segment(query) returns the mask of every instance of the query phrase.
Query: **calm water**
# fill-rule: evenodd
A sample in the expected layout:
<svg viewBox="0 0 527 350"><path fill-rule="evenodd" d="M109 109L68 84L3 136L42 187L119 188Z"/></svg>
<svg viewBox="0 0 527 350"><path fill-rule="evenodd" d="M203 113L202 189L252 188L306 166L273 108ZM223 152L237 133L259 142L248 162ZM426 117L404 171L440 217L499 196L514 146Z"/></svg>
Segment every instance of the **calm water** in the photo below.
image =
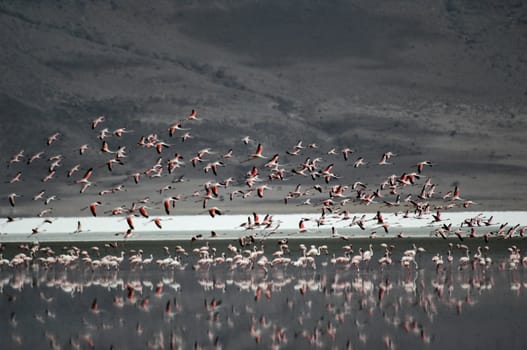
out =
<svg viewBox="0 0 527 350"><path fill-rule="evenodd" d="M238 241L209 240L208 255L232 257L228 244L238 248L251 263L245 266L216 261L198 264L199 256L191 250L206 246L206 239L182 244L188 255L176 252L176 242L126 242L114 247L100 243L77 243L78 251L72 251L70 245L41 245L32 260L18 266L2 265L0 273L0 332L5 348L107 348L122 349L221 348L225 349L268 348L336 348L370 349L449 348L480 349L526 348L527 334L522 328L525 320L527 278L522 261L511 261L509 248L514 245L522 252L526 249L524 240L491 239L481 256L493 260L485 265L479 263L460 265L459 259L466 254L457 244L468 244L470 261L484 240L403 239L381 240L358 239L347 241L335 239L314 241L290 240L284 256L292 259L289 265L257 264L264 255L270 262L279 246L277 240L265 240L261 253L251 260L248 254L262 249L261 241L241 248ZM372 245L374 255L369 264L363 261L357 267L347 263L333 263L331 258L343 255L343 246L353 244L353 256ZM298 267L294 262L302 255L299 245L327 245L328 253L314 256L314 261ZM400 264L405 251L412 248L412 243L424 249L407 268ZM105 255L121 256L124 251L123 261L107 268L82 258L102 261ZM16 244L3 245L3 258L11 259L20 252L31 255ZM381 266L377 261L385 254L381 242L392 245L392 264ZM62 255L81 256L68 265L39 259ZM141 248L142 259L154 258L151 264L129 264L129 258ZM161 267L156 261L169 257L180 257L175 266ZM438 268L431 258L439 252L445 263ZM451 242L453 262L446 261Z"/></svg>

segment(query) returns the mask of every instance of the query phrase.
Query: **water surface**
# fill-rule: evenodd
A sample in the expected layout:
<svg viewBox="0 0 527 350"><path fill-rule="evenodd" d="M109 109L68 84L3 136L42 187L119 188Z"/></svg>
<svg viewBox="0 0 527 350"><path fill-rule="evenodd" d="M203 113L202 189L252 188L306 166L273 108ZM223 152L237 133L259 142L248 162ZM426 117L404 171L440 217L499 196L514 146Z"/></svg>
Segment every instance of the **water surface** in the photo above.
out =
<svg viewBox="0 0 527 350"><path fill-rule="evenodd" d="M264 255L270 262L279 245L276 239L256 240L242 248L237 239L213 240L208 238L194 241L120 242L111 245L98 242L88 242L72 245L68 243L40 245L32 260L18 266L2 265L0 275L1 334L7 348L155 348L160 349L193 347L235 349L254 348L385 348L396 349L419 348L524 348L527 344L527 337L521 329L527 304L524 294L527 283L524 264L511 258L509 248L514 246L521 251L525 244L523 239L491 239L481 254L493 261L483 265L472 257L486 244L482 239L448 240L434 238L422 239L357 239L346 241L338 239L288 240L290 264L258 264ZM353 255L368 249L372 243L373 258L356 266L349 263L334 263L331 258L342 256L346 245L352 245ZM302 254L301 245L327 246L328 254L314 255L314 263L297 264ZM108 255L120 256L124 251L122 263L110 267L98 266L82 261L82 257L101 260ZM215 258L234 256L228 246L234 247L251 262L247 265L222 262ZM400 264L405 251L413 248L413 244L424 249L407 268ZM68 265L57 262L45 264L41 258L61 255L82 256ZM10 259L26 248L13 243L4 245L3 257ZM378 262L385 250L381 243L392 245L392 265L382 265ZM142 250L141 262L153 258L150 264L130 265L129 258ZM177 266L162 267L157 261L168 257L179 258ZM211 262L198 264L200 256L192 250L210 251ZM459 261L466 251L457 244L466 244L469 249L470 263L462 265ZM444 264L438 267L431 259L436 254L443 256ZM189 254L176 253L176 245L180 245ZM447 261L449 247L454 261Z"/></svg>

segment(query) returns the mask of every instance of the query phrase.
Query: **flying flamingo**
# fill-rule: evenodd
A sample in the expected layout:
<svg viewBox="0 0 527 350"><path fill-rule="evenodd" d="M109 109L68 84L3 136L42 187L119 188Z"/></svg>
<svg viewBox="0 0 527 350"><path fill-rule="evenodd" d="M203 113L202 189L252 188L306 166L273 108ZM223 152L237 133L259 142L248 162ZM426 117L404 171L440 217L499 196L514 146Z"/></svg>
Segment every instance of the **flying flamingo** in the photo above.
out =
<svg viewBox="0 0 527 350"><path fill-rule="evenodd" d="M157 217L152 219L149 221L154 222L154 224L160 229L162 229L161 220L161 218Z"/></svg>
<svg viewBox="0 0 527 350"><path fill-rule="evenodd" d="M188 132L184 133L181 137L183 143L184 142L189 139L194 138L191 134L190 132Z"/></svg>
<svg viewBox="0 0 527 350"><path fill-rule="evenodd" d="M263 148L262 144L258 144L257 148L255 152L249 155L249 159L246 160L248 161L253 159L262 158L269 158L262 155Z"/></svg>
<svg viewBox="0 0 527 350"><path fill-rule="evenodd" d="M57 140L60 135L60 134L61 133L57 132L48 137L47 142L48 147L50 145Z"/></svg>
<svg viewBox="0 0 527 350"><path fill-rule="evenodd" d="M54 169L53 171L51 171L40 181L45 182L46 182L54 178L55 173Z"/></svg>
<svg viewBox="0 0 527 350"><path fill-rule="evenodd" d="M148 218L149 216L147 209L147 207L146 206L142 206L139 208L139 212L143 217Z"/></svg>
<svg viewBox="0 0 527 350"><path fill-rule="evenodd" d="M132 177L135 183L138 184L139 182L139 180L142 174L138 172L131 174Z"/></svg>
<svg viewBox="0 0 527 350"><path fill-rule="evenodd" d="M44 205L49 205L49 202L50 204L53 200L57 200L57 199L56 195L52 195L45 199L44 203L46 204Z"/></svg>
<svg viewBox="0 0 527 350"><path fill-rule="evenodd" d="M91 186L93 184L90 182L86 182L85 184L84 182L79 192L82 193L84 193L87 189L87 188Z"/></svg>
<svg viewBox="0 0 527 350"><path fill-rule="evenodd" d="M422 161L418 163L417 164L417 168L419 175L423 170L424 166L431 166L433 165L431 161L425 160L426 161Z"/></svg>
<svg viewBox="0 0 527 350"><path fill-rule="evenodd" d="M13 184L11 183L19 182L21 179L22 172L18 172L9 182L9 183Z"/></svg>
<svg viewBox="0 0 527 350"><path fill-rule="evenodd" d="M201 159L202 159L205 154L214 154L216 153L212 151L211 148L205 148L203 149L199 151L198 150L197 157Z"/></svg>
<svg viewBox="0 0 527 350"><path fill-rule="evenodd" d="M37 193L34 197L33 195L33 199L34 201L38 200L43 199L44 193L45 195L45 190L40 191L38 194Z"/></svg>
<svg viewBox="0 0 527 350"><path fill-rule="evenodd" d="M55 170L56 168L61 166L61 164L62 158L57 158L59 159L55 159L50 165L49 168L49 172L51 172Z"/></svg>
<svg viewBox="0 0 527 350"><path fill-rule="evenodd" d="M109 148L108 144L104 139L101 147L101 151L104 153L117 153L114 151L110 151Z"/></svg>
<svg viewBox="0 0 527 350"><path fill-rule="evenodd" d="M93 202L87 207L82 208L81 210L85 210L85 209L89 208L91 212L94 217L97 215L96 211L98 206L102 205L102 202L98 201L94 201L96 202Z"/></svg>
<svg viewBox="0 0 527 350"><path fill-rule="evenodd" d="M299 233L303 233L307 231L307 227L306 229L304 222L306 220L302 219L299 222L298 227L299 225L299 229L298 231Z"/></svg>
<svg viewBox="0 0 527 350"><path fill-rule="evenodd" d="M67 177L71 177L75 172L79 171L80 167L80 164L77 164L71 168L67 173Z"/></svg>
<svg viewBox="0 0 527 350"><path fill-rule="evenodd" d="M264 190L268 189L267 190L271 189L272 188L265 184L260 186L257 189L257 194L259 198L263 198L264 194Z"/></svg>
<svg viewBox="0 0 527 350"><path fill-rule="evenodd" d="M126 218L127 223L129 227L129 230L134 230L135 228L135 227L133 223L133 215L128 215Z"/></svg>
<svg viewBox="0 0 527 350"><path fill-rule="evenodd" d="M462 200L460 196L460 190L458 186L455 186L451 200L453 201L458 200Z"/></svg>
<svg viewBox="0 0 527 350"><path fill-rule="evenodd" d="M39 159L43 156L44 152L42 151L41 151L37 153L30 158L28 159L27 164L30 164L37 159Z"/></svg>
<svg viewBox="0 0 527 350"><path fill-rule="evenodd" d="M197 117L197 113L193 108L190 114L187 118L187 120L202 120L198 118Z"/></svg>
<svg viewBox="0 0 527 350"><path fill-rule="evenodd" d="M174 198L176 197L170 197L163 200L163 206L167 215L170 215L170 209L174 204L176 199Z"/></svg>
<svg viewBox="0 0 527 350"><path fill-rule="evenodd" d="M89 144L84 144L80 146L79 149L79 154L82 155L85 153L89 146L87 145Z"/></svg>
<svg viewBox="0 0 527 350"><path fill-rule="evenodd" d="M210 216L213 218L217 215L222 215L222 213L218 207L210 207L208 211Z"/></svg>
<svg viewBox="0 0 527 350"><path fill-rule="evenodd" d="M82 178L75 181L76 184L84 184L89 183L89 179L93 172L93 168L89 168L85 173L83 177Z"/></svg>
<svg viewBox="0 0 527 350"><path fill-rule="evenodd" d="M343 155L345 161L347 161L349 159L349 155L354 152L352 151L354 150L352 150L348 147L345 148L341 150L343 151L341 151Z"/></svg>
<svg viewBox="0 0 527 350"><path fill-rule="evenodd" d="M20 162L21 160L24 155L24 150L21 150L10 159L9 164L13 164L14 163Z"/></svg>
<svg viewBox="0 0 527 350"><path fill-rule="evenodd" d="M295 156L299 155L299 154L301 150L300 148L296 148L292 151L287 150L286 153L287 154L291 156Z"/></svg>
<svg viewBox="0 0 527 350"><path fill-rule="evenodd" d="M17 197L21 197L21 195L14 193L10 193L8 197L10 205L13 207L15 206L15 198Z"/></svg>
<svg viewBox="0 0 527 350"><path fill-rule="evenodd" d="M271 160L264 165L265 167L270 168L275 168L279 166L278 161L279 157L279 154L275 154L271 159Z"/></svg>
<svg viewBox="0 0 527 350"><path fill-rule="evenodd" d="M253 140L249 137L251 136L246 136L242 138L242 142L247 145L248 144L251 142L253 142Z"/></svg>
<svg viewBox="0 0 527 350"><path fill-rule="evenodd" d="M189 131L191 129L187 128L182 128L182 123L180 122L176 122L176 123L171 126L170 125L169 132L169 136L172 137L177 130L185 131Z"/></svg>
<svg viewBox="0 0 527 350"><path fill-rule="evenodd" d="M233 152L232 148L230 149L225 153L223 154L222 158L226 159L231 158L232 158L233 154Z"/></svg>
<svg viewBox="0 0 527 350"><path fill-rule="evenodd" d="M82 230L82 226L81 221L78 221L77 223L77 227L75 231L73 231L74 235L76 233L80 233L84 230Z"/></svg>
<svg viewBox="0 0 527 350"><path fill-rule="evenodd" d="M120 137L125 133L131 133L134 131L132 130L127 130L127 129L123 127L124 128L119 128L114 130L113 133L115 136Z"/></svg>
<svg viewBox="0 0 527 350"><path fill-rule="evenodd" d="M94 129L96 128L98 124L103 123L101 122L105 121L105 116L99 116L93 120L91 125L92 129Z"/></svg>
<svg viewBox="0 0 527 350"><path fill-rule="evenodd" d="M98 138L101 140L105 140L110 134L109 129L107 128L102 129L99 133Z"/></svg>

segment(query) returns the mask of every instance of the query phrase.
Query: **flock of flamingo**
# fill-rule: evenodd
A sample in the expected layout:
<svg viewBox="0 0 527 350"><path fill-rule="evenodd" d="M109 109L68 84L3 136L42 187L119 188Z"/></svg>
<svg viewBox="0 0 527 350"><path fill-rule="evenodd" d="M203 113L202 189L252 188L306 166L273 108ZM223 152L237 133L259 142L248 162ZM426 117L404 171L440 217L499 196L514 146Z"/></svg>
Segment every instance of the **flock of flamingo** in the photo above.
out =
<svg viewBox="0 0 527 350"><path fill-rule="evenodd" d="M414 334L420 342L429 343L433 340L431 321L437 312L439 302L458 313L473 303L474 291L492 287L491 271L514 271L527 266L527 258L513 242L496 254L505 258L493 262L489 241L499 246L525 235L527 226L500 223L481 214L468 218L456 225L442 218L442 211L470 207L477 204L462 195L459 186L454 186L442 194L426 172L435 163L421 159L410 171L387 176L376 186L347 179L345 168L380 167L391 169L397 155L387 150L375 161L359 156L349 147L323 149L317 144L298 141L283 153L267 153L267 146L249 136L239 138L239 144L223 151L201 146L187 154L177 151L178 145L189 148L198 137L192 130L204 120L193 110L191 114L167 127L165 131L138 135L139 131L121 127L112 130L104 126L108 119L100 115L86 127L96 142L77 146L75 159L83 160L62 171L69 155L55 154L54 149L63 136L58 131L47 138L44 150L33 153L21 150L8 161L8 171L13 173L6 182L12 190L6 198L10 213L2 227L20 219L14 214L27 203L41 203L43 209L32 216L42 217L42 223L27 234L36 241L11 248L11 258L4 257L9 247L0 243L0 296L9 288L19 292L32 281L31 271L39 275L37 285L42 303L30 322L36 325L57 322L54 310L60 298L45 296L48 292L59 289L72 296L84 296L71 306L79 311L82 329L65 335L45 330L46 341L53 348L77 348L94 347L98 344L142 344L149 348L211 347L246 348L257 342L276 349L303 345L322 348L365 347L371 336L390 350L396 347L397 333ZM212 227L210 236L194 235L174 247L167 245L158 251L131 247L138 219L163 231L163 220L177 220L178 206L197 206L201 215L225 215L232 210L224 207L230 202L267 200L317 213L316 217L307 216L298 221L298 233L305 242L271 238L281 229L272 214L259 215L255 210L239 226L244 232L236 239L225 243ZM65 179L76 192L75 203L84 196L99 197L79 208L79 213L89 209L92 216L122 216L126 225L121 239L98 245L85 246L65 245L61 251L39 244L38 239L54 224L52 203L62 199L51 184ZM420 218L428 221L434 236L445 240L444 249L433 253L408 241L404 232L393 232L385 211L396 215L400 220ZM127 161L139 150L121 146L123 138L136 136L135 148L144 150L139 154L148 165L142 169L126 169L125 175L114 168L139 163ZM109 205L120 200L119 194L141 189L147 180L158 187L127 204ZM26 340L16 332L20 317L14 310L10 316L11 344L23 347ZM24 185L27 176L39 162L47 162L39 184ZM201 286L205 301L198 302L180 291L193 288L189 276ZM381 336L373 334L366 329L375 316L391 328ZM397 282L407 297L388 297L394 287L389 274L402 273L403 277ZM328 227L328 240L309 242L309 233L322 227ZM357 248L351 230L369 232L367 246ZM204 182L186 193L177 192L183 182L195 183L208 177ZM352 208L375 207L371 215L353 215ZM277 321L272 316L287 309L294 318ZM72 233L91 240L82 227L81 218ZM421 320L405 310L416 306L424 316ZM434 270L432 280L423 279L423 266ZM182 175L184 170L202 173L191 180ZM109 178L121 181L106 189L100 188ZM515 278L510 290L520 291L522 284ZM136 335L126 340L113 338L114 334L131 335ZM159 277L155 283L145 277L145 271ZM112 293L103 296L95 287L103 287ZM193 333L192 326L206 331L206 335ZM346 224L347 230L337 230L336 222ZM235 343L227 334L236 334L241 343ZM374 238L381 236L389 240L379 243ZM189 283L181 286L177 281L180 277ZM246 301L243 307L236 303L236 298ZM222 176L229 169L235 176ZM353 326L354 337L348 333ZM315 309L323 315L313 315Z"/></svg>
<svg viewBox="0 0 527 350"><path fill-rule="evenodd" d="M325 151L317 144L298 141L282 153L267 153L262 143L250 136L240 137L239 142L246 151L236 155L233 149L240 150L239 143L227 150L215 150L210 147L192 147L192 141L202 145L203 141L192 133L196 126L206 123L193 109L189 116L167 126L166 130L139 135L126 127L109 128L104 126L108 119L103 116L96 117L86 129L92 132L94 142L81 144L74 148L75 156L54 152L54 146L61 142L62 134L57 131L47 138L43 149L31 153L21 149L9 159L7 184L12 190L7 196L8 203L6 224L17 219L16 214L21 206L25 216L44 217L43 221L28 233L36 235L46 230L43 226L54 224L53 204L58 200L68 201L75 205L85 196L93 199L80 209L79 214L88 208L92 216L101 216L100 206L106 215L125 217L127 225L122 235L127 238L132 236L135 229L134 217L146 218L160 230L167 215L177 217L178 207L193 208L195 203L201 203L201 209L212 217L230 212L225 201L249 201L241 207L246 210L260 199L291 207L299 206L308 211L318 210L321 215L317 218L306 218L298 221L298 232L309 232L307 221L315 222L317 227L329 227L337 221L348 221L350 227L365 229L366 222L376 222L376 229L389 233L390 224L380 211L398 212L400 218L418 218L429 217L438 227L436 235L444 238L454 234L462 238L463 230L442 220L441 213L445 210L469 208L477 203L463 196L458 185L441 193L431 177L425 176L425 168L434 166L433 162L425 159L415 163L415 168L393 175L394 151L385 151L377 161L367 160L362 155L352 159L355 151L348 147L330 147ZM361 167L386 167L391 174L384 177L380 183L372 185L349 178L349 166L359 173ZM485 238L504 235L508 238L525 233L527 228L505 224L501 227L490 219L479 217L477 224L494 228L483 234ZM279 230L279 223L268 213L262 221L254 211L241 226L249 230L262 229ZM352 216L353 207L378 207L376 215L371 218ZM65 196L50 192L62 185L65 179L69 185L75 185L79 194L61 189ZM140 193L129 205L122 203L121 196L131 197L131 193ZM122 146L125 137L136 139L135 146ZM30 176L43 169L47 169L41 175L39 185ZM42 208L33 213L22 206L36 207L41 202ZM72 232L82 233L82 224L80 220ZM132 168L136 163L147 163L143 169ZM187 179L185 172L194 171L197 176ZM198 183L195 188L183 182ZM109 182L113 184L107 188L100 188ZM190 150L185 156L180 149ZM188 193L181 193L181 187L187 189ZM224 172L235 176L222 176ZM137 148L147 150L141 153ZM61 172L63 166L69 169ZM371 230L374 237L377 230Z"/></svg>
<svg viewBox="0 0 527 350"><path fill-rule="evenodd" d="M445 243L445 258L414 244L406 250L400 245L380 243L380 258L374 259L374 243L353 256L353 243L340 248L337 239L317 246L295 242L266 240L245 244L244 249L225 241L202 244L188 250L181 245L156 247L144 252L140 245L125 247L111 243L79 247L71 245L53 247L28 244L18 246L21 251L11 259L0 259L0 291L9 321L4 339L15 349L46 343L52 348L139 347L153 349L178 348L244 348L256 346L277 349L290 347L345 348L383 347L388 349L429 346L439 335L435 320L445 314L460 315L478 304L478 299L508 285L511 297L520 296L520 291L527 287L527 281L521 281L522 271L527 265L527 257L521 257L519 248L514 245L490 255L490 248L451 242ZM20 312L21 303L32 305L29 312ZM400 257L393 264L392 257L397 253ZM342 256L330 252L342 250ZM23 293L25 298L11 297ZM505 240L496 243L504 247Z"/></svg>
<svg viewBox="0 0 527 350"><path fill-rule="evenodd" d="M150 248L152 253L145 253L139 245L128 249L108 243L103 246L87 245L82 248L72 245L54 248L28 244L19 246L21 251L12 260L0 259L0 294L2 298L24 293L24 298L10 297L4 305L9 319L5 337L12 348L32 346L33 342L48 343L52 349L109 347L142 347L151 349L180 348L245 348L255 346L277 349L290 347L341 348L385 347L389 349L426 346L434 342L439 335L434 322L444 314L460 315L478 304L478 299L508 284L511 296L519 296L522 288L527 288L527 281L521 281L521 269L527 267L527 258L522 258L515 244L491 258L488 245L483 248L450 242L444 244L449 253L444 259L415 244L401 252L396 264L391 264L392 254L402 247L380 242L383 252L375 262L373 243L361 251L359 262L346 258L353 250L352 243L343 248L342 258L330 252L339 248L338 241L307 247L302 243L289 247L290 241L261 241L242 249L228 242L207 243L188 251L181 245L171 248L165 245L157 259L152 256L159 247ZM32 305L29 313L18 312L21 302ZM276 245L272 260L268 260L265 250Z"/></svg>

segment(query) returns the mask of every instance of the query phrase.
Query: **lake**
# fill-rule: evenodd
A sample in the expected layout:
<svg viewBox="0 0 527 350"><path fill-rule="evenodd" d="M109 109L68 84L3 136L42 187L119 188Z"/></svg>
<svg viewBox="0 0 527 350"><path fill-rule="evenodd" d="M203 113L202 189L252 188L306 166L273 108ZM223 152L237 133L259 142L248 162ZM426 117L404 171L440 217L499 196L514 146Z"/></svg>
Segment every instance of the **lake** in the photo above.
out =
<svg viewBox="0 0 527 350"><path fill-rule="evenodd" d="M129 241L45 243L4 243L2 247L5 260L0 272L0 332L6 348L81 348L146 349L209 348L237 349L256 348L317 348L354 349L463 348L467 349L522 348L527 347L527 334L522 330L527 301L524 294L527 287L526 266L522 263L525 240L519 237L508 239L493 237L486 243L483 239L397 238L312 239L304 238L264 238L245 235L245 239L219 239L206 236L190 241ZM11 260L21 252L27 257L23 263ZM378 261L385 256L391 258L391 263L382 264ZM437 264L432 258L438 254L444 263ZM363 260L354 264L353 257L362 254ZM453 260L448 262L449 250Z"/></svg>

